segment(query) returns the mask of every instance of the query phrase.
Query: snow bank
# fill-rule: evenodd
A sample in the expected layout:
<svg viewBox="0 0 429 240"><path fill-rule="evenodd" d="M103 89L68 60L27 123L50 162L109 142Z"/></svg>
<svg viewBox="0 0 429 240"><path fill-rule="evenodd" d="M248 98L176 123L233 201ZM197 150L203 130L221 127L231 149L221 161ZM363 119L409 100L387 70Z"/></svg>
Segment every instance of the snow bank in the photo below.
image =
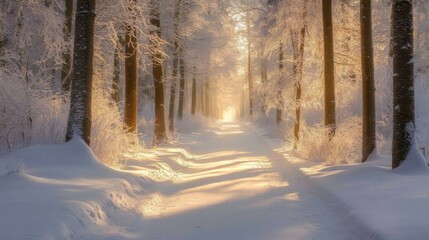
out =
<svg viewBox="0 0 429 240"><path fill-rule="evenodd" d="M395 170L391 170L391 158L387 156L381 156L377 154L372 154L366 163L342 164L331 166L297 158L291 157L278 140L265 139L268 144L278 152L282 153L286 160L307 177L309 185L313 186L318 195L336 207L344 217L344 221L353 224L358 236L366 236L361 239L387 239L391 240L414 239L426 239L429 234L429 229L427 225L429 221L429 210L427 206L429 202L429 193L426 188L429 181L429 171L415 141L405 163ZM257 129L258 134L262 136L265 129Z"/></svg>
<svg viewBox="0 0 429 240"><path fill-rule="evenodd" d="M102 165L95 157L90 148L81 140L77 138L65 144L53 145L38 145L25 148L5 155L0 158L0 221L0 227L1 239L82 239L83 235L87 239L122 239L131 238L132 235L127 228L126 219L133 219L135 215L136 195L143 190L138 188L132 182L139 181L137 177L119 172Z"/></svg>
<svg viewBox="0 0 429 240"><path fill-rule="evenodd" d="M413 171L413 175L409 170L416 166L405 166L401 169L395 170L390 170L391 159L387 157L373 156L373 160L363 164L340 165L336 166L328 167L321 165L315 165L308 167L303 167L301 162L301 170L304 174L308 175L314 184L329 196L328 198L333 199L343 205L343 210L348 211L344 213L349 220L360 223L366 229L371 229L379 234L373 234L376 238L387 239L425 239L429 233L427 226L429 211L427 204L429 201L429 194L426 189L429 181L429 172L417 172Z"/></svg>

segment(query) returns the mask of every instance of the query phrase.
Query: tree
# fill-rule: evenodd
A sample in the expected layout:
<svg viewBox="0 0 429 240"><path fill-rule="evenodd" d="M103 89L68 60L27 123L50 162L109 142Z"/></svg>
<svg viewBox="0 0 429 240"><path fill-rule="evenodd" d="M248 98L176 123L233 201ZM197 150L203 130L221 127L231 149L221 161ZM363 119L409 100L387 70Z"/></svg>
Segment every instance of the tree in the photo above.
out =
<svg viewBox="0 0 429 240"><path fill-rule="evenodd" d="M362 126L363 130L362 137L362 162L366 161L375 148L376 134L375 97L374 74L373 46L372 37L372 19L371 0L361 0L360 5L361 38L361 54L362 76Z"/></svg>
<svg viewBox="0 0 429 240"><path fill-rule="evenodd" d="M180 60L180 75L179 94L179 99L178 114L178 118L181 119L183 118L184 101L185 87L185 65L183 57L181 57Z"/></svg>
<svg viewBox="0 0 429 240"><path fill-rule="evenodd" d="M163 62L160 43L161 37L160 19L159 4L158 0L151 0L151 11L150 22L153 28L150 33L150 47L152 54L152 70L154 82L155 100L155 115L154 138L154 142L157 143L162 142L166 138L166 134L164 100L164 93L163 70Z"/></svg>
<svg viewBox="0 0 429 240"><path fill-rule="evenodd" d="M247 49L248 59L247 64L248 64L247 68L248 72L247 74L248 79L249 95L249 117L252 118L253 112L253 88L252 69L252 63L251 52L250 25L250 14L249 11L246 15L247 35Z"/></svg>
<svg viewBox="0 0 429 240"><path fill-rule="evenodd" d="M412 1L408 0L392 0L392 23L391 30L392 34L391 38L392 46L393 68L393 127L392 150L392 168L396 168L404 163L411 149L415 136L414 93L414 88L413 33L413 24Z"/></svg>
<svg viewBox="0 0 429 240"><path fill-rule="evenodd" d="M123 46L125 45L124 41L122 37L116 35L117 40L115 41L114 46L114 52L113 67L112 88L112 94L111 94L113 102L114 102L119 105L120 97L120 74L121 70L120 63L120 53L119 46Z"/></svg>
<svg viewBox="0 0 429 240"><path fill-rule="evenodd" d="M196 111L197 99L197 90L195 74L196 74L196 68L194 65L194 71L192 81L192 93L191 110L191 114L194 115L195 115Z"/></svg>
<svg viewBox="0 0 429 240"><path fill-rule="evenodd" d="M5 3L3 2L1 3L0 4L0 57L3 57L4 51L4 46L6 41L5 32L5 11L4 7ZM0 61L0 66L2 66L2 61Z"/></svg>
<svg viewBox="0 0 429 240"><path fill-rule="evenodd" d="M70 44L71 37L73 16L73 0L65 0L65 16L63 30L63 37L65 44L66 42L66 47L63 53L63 62L61 71L61 75L62 91L66 92L70 91L71 82L71 78L70 74L72 57L71 54L71 49L68 44L69 42Z"/></svg>
<svg viewBox="0 0 429 240"><path fill-rule="evenodd" d="M294 46L294 65L295 87L296 92L295 99L295 121L294 128L295 148L299 139L300 124L301 114L301 97L302 93L301 84L303 76L304 53L305 39L305 35L307 27L307 0L304 0L303 5L303 9L302 18L303 24L300 33L299 46L298 43L292 44ZM291 36L293 40L293 35L291 35Z"/></svg>
<svg viewBox="0 0 429 240"><path fill-rule="evenodd" d="M126 54L125 63L125 102L124 117L124 121L129 132L135 133L137 130L137 88L137 40L136 35L137 33L135 25L135 5L137 4L136 0L129 1L130 6L128 8L129 13L133 15L131 23L127 23L126 29L125 42L125 56Z"/></svg>
<svg viewBox="0 0 429 240"><path fill-rule="evenodd" d="M73 68L73 77L71 89L70 111L68 121L66 137L66 142L75 136L81 137L90 146L91 120L91 109L92 87L93 64L94 46L94 32L95 10L95 0L78 0L76 6L75 29Z"/></svg>
<svg viewBox="0 0 429 240"><path fill-rule="evenodd" d="M181 0L177 0L176 2L174 16L174 28L175 34L173 42L173 67L172 80L170 92L169 111L169 130L172 131L174 130L174 113L176 93L176 84L178 75L178 71L179 57L180 48L179 24L180 10Z"/></svg>
<svg viewBox="0 0 429 240"><path fill-rule="evenodd" d="M335 108L335 87L334 64L333 39L332 12L332 0L322 0L323 20L324 51L324 81L325 113L324 115L325 125L329 130L329 134L330 138L335 132L336 119Z"/></svg>
<svg viewBox="0 0 429 240"><path fill-rule="evenodd" d="M280 84L279 89L277 93L278 101L276 111L276 123L279 124L282 122L282 118L283 100L282 85L281 81ZM283 43L281 42L279 46L279 71L281 75L283 71L284 52L283 51Z"/></svg>

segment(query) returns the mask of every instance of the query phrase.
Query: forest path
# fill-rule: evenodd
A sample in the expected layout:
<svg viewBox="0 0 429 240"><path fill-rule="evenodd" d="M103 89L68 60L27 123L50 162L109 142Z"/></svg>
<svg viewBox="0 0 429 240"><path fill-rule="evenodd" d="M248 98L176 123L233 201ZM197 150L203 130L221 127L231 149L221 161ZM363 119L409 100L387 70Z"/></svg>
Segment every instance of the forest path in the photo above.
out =
<svg viewBox="0 0 429 240"><path fill-rule="evenodd" d="M140 230L144 239L149 240L263 240L308 239L327 240L337 240L357 239L348 231L349 227L340 219L338 212L317 196L317 192L312 189L305 178L279 154L274 152L259 135L243 124L220 122L210 129L181 136L179 145L191 153L179 180L161 184L157 187L156 191L141 202L144 219Z"/></svg>

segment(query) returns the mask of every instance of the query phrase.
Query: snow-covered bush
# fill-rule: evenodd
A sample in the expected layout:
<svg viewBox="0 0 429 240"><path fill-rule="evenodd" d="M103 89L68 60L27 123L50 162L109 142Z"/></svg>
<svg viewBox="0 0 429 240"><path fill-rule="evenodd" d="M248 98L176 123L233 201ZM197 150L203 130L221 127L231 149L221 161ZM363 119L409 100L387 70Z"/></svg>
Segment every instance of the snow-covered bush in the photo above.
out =
<svg viewBox="0 0 429 240"><path fill-rule="evenodd" d="M60 96L52 91L41 76L41 74L26 74L27 81L18 69L13 69L4 67L0 69L0 79L2 79L2 84L0 84L0 144L10 150L14 150L27 146L37 144L54 144L64 142L68 115L69 101L67 96ZM110 165L116 165L120 159L134 147L140 146L137 136L128 133L124 130L121 116L119 108L108 99L108 94L103 94L103 90L101 86L97 85L94 90L93 103L93 119L92 128L91 147L98 158L103 162Z"/></svg>
<svg viewBox="0 0 429 240"><path fill-rule="evenodd" d="M138 136L135 134L125 132L121 114L118 107L106 96L100 88L96 88L93 92L94 96L92 112L93 122L92 120L91 143L91 147L97 157L105 163L112 166L118 166L120 160L123 160L125 154L141 147Z"/></svg>
<svg viewBox="0 0 429 240"><path fill-rule="evenodd" d="M3 82L0 86L0 144L10 149L17 149L31 144L42 143L58 143L63 141L65 132L65 124L67 113L67 106L66 101L54 93L49 89L48 84L42 76L29 70L22 70L23 68L10 62L8 68L4 67L0 69L0 78Z"/></svg>
<svg viewBox="0 0 429 240"><path fill-rule="evenodd" d="M361 160L361 144L362 140L361 119L357 117L350 117L345 121L338 125L334 136L329 140L327 128L323 125L317 125L313 127L309 127L303 121L301 129L300 141L298 144L296 152L299 157L306 159L317 161L322 161L329 165L333 165L343 163L353 163Z"/></svg>

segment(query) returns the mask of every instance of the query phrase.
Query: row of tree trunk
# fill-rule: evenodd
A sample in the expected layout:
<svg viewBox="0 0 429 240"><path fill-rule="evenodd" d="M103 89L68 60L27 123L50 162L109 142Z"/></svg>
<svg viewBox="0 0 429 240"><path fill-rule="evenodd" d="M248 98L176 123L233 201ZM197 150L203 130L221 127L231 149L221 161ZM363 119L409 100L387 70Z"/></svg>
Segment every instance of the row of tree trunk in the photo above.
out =
<svg viewBox="0 0 429 240"><path fill-rule="evenodd" d="M392 44L394 96L394 109L392 149L392 167L396 168L404 161L411 147L415 132L413 76L413 32L412 1L406 0L392 0L392 35L391 40ZM367 160L376 147L376 129L375 98L374 68L372 30L372 19L371 0L360 0L361 55L362 81L362 163ZM336 127L335 82L334 45L332 17L332 0L322 0L322 12L324 55L324 119L330 140L334 135ZM293 31L290 32L291 41L293 52L293 73L295 85L295 123L294 127L295 147L299 139L301 104L301 85L303 74L304 47L307 24L307 0L303 0L302 27L299 34ZM281 124L284 101L282 94L281 85L278 92L278 102L276 122ZM279 52L279 71L283 73L283 62L284 58L283 43L280 43ZM249 87L251 78L249 72Z"/></svg>

